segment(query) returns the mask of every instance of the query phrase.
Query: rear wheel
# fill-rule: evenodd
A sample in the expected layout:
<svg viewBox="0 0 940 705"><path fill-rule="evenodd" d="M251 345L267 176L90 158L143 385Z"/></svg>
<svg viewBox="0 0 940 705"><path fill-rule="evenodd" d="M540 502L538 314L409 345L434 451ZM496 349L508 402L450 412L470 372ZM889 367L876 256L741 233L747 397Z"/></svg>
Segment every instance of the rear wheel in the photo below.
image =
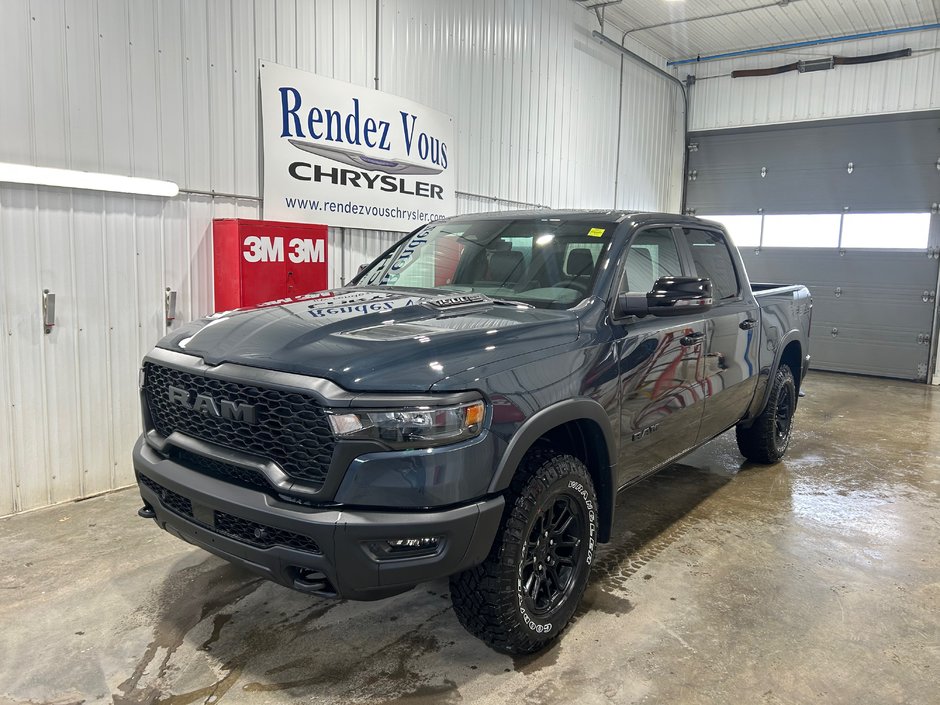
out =
<svg viewBox="0 0 940 705"><path fill-rule="evenodd" d="M760 463L773 463L779 461L787 450L790 440L792 428L792 419L797 405L797 393L791 369L784 365L777 370L769 397L765 408L749 427L737 426L736 437L740 452L749 460Z"/></svg>
<svg viewBox="0 0 940 705"><path fill-rule="evenodd" d="M511 486L502 527L488 558L480 565L452 577L450 582L452 602L458 619L467 630L496 650L516 654L532 653L541 649L558 636L571 619L581 599L588 577L596 546L597 524L597 499L590 476L584 464L574 457L547 450L537 450L528 454Z"/></svg>

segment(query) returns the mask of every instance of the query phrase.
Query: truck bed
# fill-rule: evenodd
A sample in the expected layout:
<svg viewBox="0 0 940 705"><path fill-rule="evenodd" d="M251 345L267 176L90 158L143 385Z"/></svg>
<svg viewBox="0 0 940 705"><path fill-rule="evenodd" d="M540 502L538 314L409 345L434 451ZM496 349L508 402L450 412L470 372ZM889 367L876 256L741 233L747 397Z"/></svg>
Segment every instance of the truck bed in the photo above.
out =
<svg viewBox="0 0 940 705"><path fill-rule="evenodd" d="M794 284L758 283L751 282L751 288L756 298L769 295L787 293L801 289L804 285Z"/></svg>

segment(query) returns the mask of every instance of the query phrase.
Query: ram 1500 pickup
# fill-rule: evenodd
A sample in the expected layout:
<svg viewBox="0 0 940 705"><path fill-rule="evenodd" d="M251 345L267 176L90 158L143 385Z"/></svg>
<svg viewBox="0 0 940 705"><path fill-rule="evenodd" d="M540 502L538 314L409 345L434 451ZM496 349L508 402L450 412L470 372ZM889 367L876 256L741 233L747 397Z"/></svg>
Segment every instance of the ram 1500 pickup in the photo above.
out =
<svg viewBox="0 0 940 705"><path fill-rule="evenodd" d="M448 577L456 616L467 629L498 650L521 654L541 649L564 629L579 604L599 545L610 540L617 493L732 428L742 455L758 463L775 463L786 451L808 357L811 297L804 286L751 285L725 230L714 222L676 215L614 211L533 211L454 217L427 225L408 235L360 272L348 287L214 315L172 331L145 357L140 377L144 431L132 454L145 518L197 546L291 588L318 595L368 600L400 593L421 582Z"/></svg>

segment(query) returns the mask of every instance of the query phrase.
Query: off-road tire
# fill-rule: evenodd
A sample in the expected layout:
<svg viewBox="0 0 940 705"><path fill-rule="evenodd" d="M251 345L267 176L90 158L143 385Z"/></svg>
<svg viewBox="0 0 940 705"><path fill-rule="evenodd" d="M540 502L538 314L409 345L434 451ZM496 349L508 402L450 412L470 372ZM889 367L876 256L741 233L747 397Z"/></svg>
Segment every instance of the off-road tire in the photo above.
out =
<svg viewBox="0 0 940 705"><path fill-rule="evenodd" d="M789 445L792 429L792 420L797 404L797 392L792 372L788 366L781 366L776 372L770 394L764 409L749 427L736 426L736 437L739 450L747 459L757 463L770 464L779 461L785 453ZM782 413L785 407L786 413Z"/></svg>
<svg viewBox="0 0 940 705"><path fill-rule="evenodd" d="M500 529L489 556L482 564L450 577L450 591L454 610L461 624L471 633L496 650L512 654L525 654L539 651L559 636L571 619L582 597L596 550L598 502L591 478L584 464L574 457L547 449L536 449L527 454L511 484ZM546 577L544 592L551 593L551 584L566 586L564 590L556 590L556 603L546 597L543 608L530 598L532 590L541 595L533 574L543 567L547 570L555 570L554 579ZM575 517L580 512L581 519L563 536L556 531L564 522L564 511ZM573 544L575 533L579 538L570 555L558 556L559 546ZM548 546L549 537L542 528L548 528L559 543ZM568 580L558 581L558 576L565 574ZM542 566L537 556L545 556Z"/></svg>

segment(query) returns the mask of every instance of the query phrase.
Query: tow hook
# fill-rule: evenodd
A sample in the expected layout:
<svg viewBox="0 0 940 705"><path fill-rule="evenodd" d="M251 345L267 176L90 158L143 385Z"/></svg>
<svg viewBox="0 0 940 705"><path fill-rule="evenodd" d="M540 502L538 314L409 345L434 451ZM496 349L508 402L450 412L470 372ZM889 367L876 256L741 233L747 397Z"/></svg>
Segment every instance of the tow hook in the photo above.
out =
<svg viewBox="0 0 940 705"><path fill-rule="evenodd" d="M137 513L139 517L147 519L154 519L156 515L153 509L150 506L146 505L139 509Z"/></svg>

